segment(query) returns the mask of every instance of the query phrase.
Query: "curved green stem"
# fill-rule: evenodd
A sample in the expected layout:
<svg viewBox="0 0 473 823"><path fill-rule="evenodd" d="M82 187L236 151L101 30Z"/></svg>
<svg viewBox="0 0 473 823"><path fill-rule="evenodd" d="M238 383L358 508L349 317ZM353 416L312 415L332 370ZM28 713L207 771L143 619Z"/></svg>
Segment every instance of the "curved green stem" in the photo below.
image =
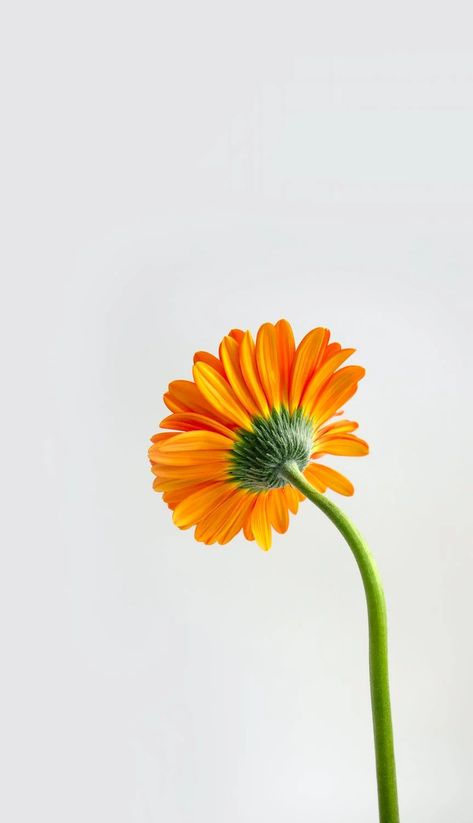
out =
<svg viewBox="0 0 473 823"><path fill-rule="evenodd" d="M380 823L399 823L399 817L393 735L389 688L387 641L387 620L384 594L379 574L373 559L363 539L358 531L341 510L330 500L315 490L300 471L297 465L294 461L283 467L281 475L301 492L328 516L346 540L355 558L362 577L367 602L369 631L369 653L371 698L376 760L379 814Z"/></svg>

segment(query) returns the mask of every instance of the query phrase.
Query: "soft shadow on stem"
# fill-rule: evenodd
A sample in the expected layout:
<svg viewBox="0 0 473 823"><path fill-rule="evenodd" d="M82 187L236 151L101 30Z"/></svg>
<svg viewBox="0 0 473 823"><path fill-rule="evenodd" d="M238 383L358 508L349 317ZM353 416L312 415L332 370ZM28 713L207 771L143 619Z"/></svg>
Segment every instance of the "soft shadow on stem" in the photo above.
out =
<svg viewBox="0 0 473 823"><path fill-rule="evenodd" d="M399 816L393 736L389 686L386 607L382 584L373 558L359 532L342 511L330 500L315 490L301 472L295 462L285 464L281 471L281 476L301 492L328 516L346 540L354 556L361 574L367 602L369 633L369 661L372 711L376 761L379 814L379 823L399 823Z"/></svg>

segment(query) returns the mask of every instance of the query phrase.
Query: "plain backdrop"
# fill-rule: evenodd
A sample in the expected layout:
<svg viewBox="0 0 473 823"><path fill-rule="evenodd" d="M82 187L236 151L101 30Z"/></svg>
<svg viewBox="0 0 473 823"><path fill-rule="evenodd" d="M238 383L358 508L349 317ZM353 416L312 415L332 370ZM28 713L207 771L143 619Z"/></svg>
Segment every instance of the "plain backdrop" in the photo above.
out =
<svg viewBox="0 0 473 823"><path fill-rule="evenodd" d="M1 817L8 823L310 823L375 823L377 815L367 664L367 626L362 587L352 557L333 527L307 502L267 555L240 536L226 547L204 547L173 526L169 511L152 489L146 447L165 412L161 397L171 379L190 377L193 351L214 350L230 327L252 328L286 316L299 337L316 325L326 325L368 371L348 411L372 447L369 459L329 461L353 478L357 494L343 504L373 548L384 580L389 608L392 687L402 823L472 823L472 485L471 367L473 168L473 64L470 3L348 2L54 2L9 4L2 22L2 283L3 541L1 583Z"/></svg>

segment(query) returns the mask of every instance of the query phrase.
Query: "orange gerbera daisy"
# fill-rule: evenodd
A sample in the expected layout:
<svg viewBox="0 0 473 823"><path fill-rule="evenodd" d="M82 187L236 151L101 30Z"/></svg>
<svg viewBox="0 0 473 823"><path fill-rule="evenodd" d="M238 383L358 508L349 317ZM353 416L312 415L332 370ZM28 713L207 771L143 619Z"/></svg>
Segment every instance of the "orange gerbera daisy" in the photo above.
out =
<svg viewBox="0 0 473 823"><path fill-rule="evenodd" d="M353 434L359 424L348 420L328 421L341 414L340 407L352 397L366 371L360 366L341 366L355 350L330 341L330 332L324 328L311 329L296 348L292 328L285 319L274 324L266 323L259 329L255 342L250 332L233 329L221 342L218 357L201 350L194 355L193 381L181 380L172 381L163 400L172 413L159 424L168 431L153 435L149 455L155 479L153 485L173 511L174 522L181 530L195 526L195 538L207 544L228 542L242 529L246 538L267 550L271 545L271 529L283 534L288 528L289 512L296 513L303 495L287 482L282 473L284 466L294 462L312 485L321 493L329 488L343 495L353 495L353 486L346 477L318 461L325 455L363 456L368 453L368 444Z"/></svg>

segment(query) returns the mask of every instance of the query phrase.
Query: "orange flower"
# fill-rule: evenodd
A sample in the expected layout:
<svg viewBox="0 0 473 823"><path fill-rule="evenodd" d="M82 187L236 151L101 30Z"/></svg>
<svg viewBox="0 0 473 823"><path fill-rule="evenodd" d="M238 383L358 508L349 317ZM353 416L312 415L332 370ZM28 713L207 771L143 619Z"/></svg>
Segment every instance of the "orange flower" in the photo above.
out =
<svg viewBox="0 0 473 823"><path fill-rule="evenodd" d="M329 342L330 332L322 327L311 330L296 348L291 325L284 319L274 324L266 323L259 329L255 342L250 332L233 329L221 342L218 357L201 350L194 355L193 381L177 380L170 384L164 400L171 412L160 424L165 431L153 436L149 454L155 479L153 486L172 510L175 523L181 530L195 526L195 538L207 544L229 542L239 531L266 551L271 545L271 529L283 534L288 528L289 512L296 513L303 496L281 476L281 467L294 461L310 483L322 493L329 488L343 495L353 495L353 486L346 477L318 461L324 455L362 456L368 453L368 444L353 434L359 424L346 420L330 421L353 395L365 371L361 366L341 366L355 350Z"/></svg>

